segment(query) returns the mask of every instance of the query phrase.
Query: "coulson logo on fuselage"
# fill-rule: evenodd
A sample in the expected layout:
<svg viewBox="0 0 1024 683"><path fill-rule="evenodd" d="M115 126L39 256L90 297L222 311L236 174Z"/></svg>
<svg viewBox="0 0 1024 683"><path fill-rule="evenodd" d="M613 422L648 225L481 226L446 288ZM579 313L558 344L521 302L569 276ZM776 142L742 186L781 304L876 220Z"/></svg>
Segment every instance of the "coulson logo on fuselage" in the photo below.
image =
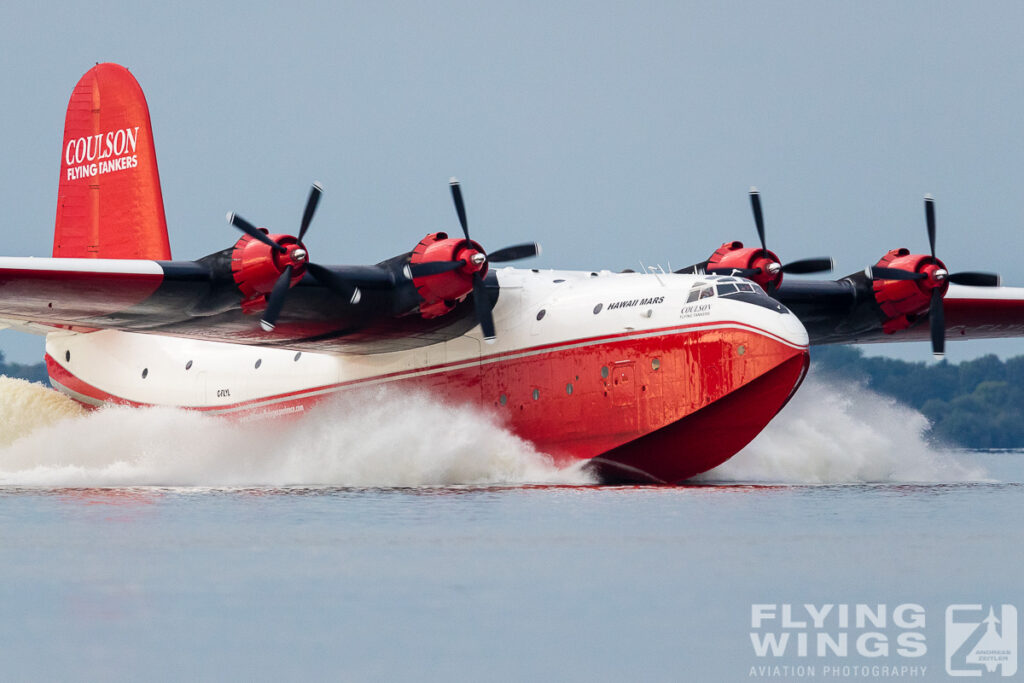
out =
<svg viewBox="0 0 1024 683"><path fill-rule="evenodd" d="M681 310L681 317L701 317L710 316L712 305L709 303L698 303L694 304L686 304Z"/></svg>
<svg viewBox="0 0 1024 683"><path fill-rule="evenodd" d="M136 150L139 130L139 126L84 137L74 138L68 141L64 152L67 180L74 180L87 177L93 177L107 173L134 168L138 165Z"/></svg>
<svg viewBox="0 0 1024 683"><path fill-rule="evenodd" d="M660 296L658 297L654 297L615 302L611 303L607 306L607 310L611 310L630 307L638 306L659 304L663 302L665 297Z"/></svg>

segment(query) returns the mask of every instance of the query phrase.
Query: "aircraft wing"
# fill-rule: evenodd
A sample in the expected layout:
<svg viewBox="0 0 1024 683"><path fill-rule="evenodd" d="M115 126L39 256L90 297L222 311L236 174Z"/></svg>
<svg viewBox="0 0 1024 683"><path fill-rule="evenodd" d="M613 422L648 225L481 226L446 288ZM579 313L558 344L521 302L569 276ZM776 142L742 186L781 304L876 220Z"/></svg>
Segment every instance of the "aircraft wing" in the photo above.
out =
<svg viewBox="0 0 1024 683"><path fill-rule="evenodd" d="M79 332L110 329L252 345L338 353L382 353L431 345L465 334L477 324L472 291L446 314L428 318L416 313L420 300L414 280L408 278L408 253L372 266L329 266L328 273L360 287L363 296L355 305L307 274L290 289L287 302L274 330L264 331L258 323L263 297L246 300L231 272L231 249L194 261L67 258L0 258L0 324L40 333L63 330ZM894 317L892 307L880 305L873 285L861 272L836 281L786 280L774 295L803 321L813 344L925 341L931 338L927 307ZM1024 337L1024 288L950 286L943 301L947 340ZM489 308L497 301L499 290L494 274L484 279Z"/></svg>
<svg viewBox="0 0 1024 683"><path fill-rule="evenodd" d="M307 274L291 288L276 327L270 332L260 329L258 311L267 304L263 297L245 298L231 272L231 249L196 261L163 261L124 259L58 258L0 258L0 324L42 333L61 330L81 332L109 329L254 345L336 353L380 353L424 346L460 336L476 325L472 292L445 315L429 318L414 313L419 302L413 280L402 274L408 254L371 266L326 266L329 275L361 287L361 300L355 305ZM497 280L491 274L483 282L492 307L498 295Z"/></svg>
<svg viewBox="0 0 1024 683"><path fill-rule="evenodd" d="M808 331L812 344L861 343L911 341L929 341L930 325L927 300L887 299L877 293L874 284L861 272L836 281L785 281L776 292L776 297L801 319ZM1024 287L976 287L950 284L943 300L946 340L1024 337Z"/></svg>

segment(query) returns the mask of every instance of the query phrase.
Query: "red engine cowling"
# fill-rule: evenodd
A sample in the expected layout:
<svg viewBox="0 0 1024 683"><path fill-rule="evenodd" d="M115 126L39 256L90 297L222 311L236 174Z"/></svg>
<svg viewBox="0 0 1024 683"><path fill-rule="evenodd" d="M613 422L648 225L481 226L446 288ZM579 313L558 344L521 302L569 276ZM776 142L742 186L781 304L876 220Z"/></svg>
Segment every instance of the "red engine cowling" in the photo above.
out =
<svg viewBox="0 0 1024 683"><path fill-rule="evenodd" d="M474 241L461 238L449 238L446 232L428 234L416 247L411 254L410 263L414 265L435 262L465 261L463 266L447 272L413 278L413 283L422 300L420 307L420 315L425 318L435 318L449 312L473 290L473 275L478 272L482 278L486 275L488 267L485 252L481 246Z"/></svg>
<svg viewBox="0 0 1024 683"><path fill-rule="evenodd" d="M267 297L286 266L291 265L293 269L290 286L297 284L303 277L308 258L305 248L294 236L273 234L269 237L286 249L285 253L281 253L248 235L243 236L234 246L231 259L232 276L243 297L242 310L246 313L252 313L266 309Z"/></svg>
<svg viewBox="0 0 1024 683"><path fill-rule="evenodd" d="M933 289L940 288L943 296L948 288L948 282L945 278L946 270L945 265L939 260L928 255L911 254L907 248L893 249L880 259L875 266L926 274L926 278L914 280L895 280L875 279L872 283L875 299L887 319L883 324L883 330L887 335L908 327L916 321L918 317L928 311Z"/></svg>
<svg viewBox="0 0 1024 683"><path fill-rule="evenodd" d="M770 251L758 248L744 248L743 243L738 241L724 243L710 258L705 270L716 269L732 269L752 271L760 271L755 274L749 274L743 275L756 283L766 290L771 286L775 289L782 283L783 276L777 255Z"/></svg>

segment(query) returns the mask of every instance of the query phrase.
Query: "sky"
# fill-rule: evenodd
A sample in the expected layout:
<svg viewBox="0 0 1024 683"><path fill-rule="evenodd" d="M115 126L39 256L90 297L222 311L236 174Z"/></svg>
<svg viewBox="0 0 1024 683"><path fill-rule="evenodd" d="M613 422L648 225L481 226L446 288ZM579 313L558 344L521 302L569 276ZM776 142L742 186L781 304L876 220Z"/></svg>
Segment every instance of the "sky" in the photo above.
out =
<svg viewBox="0 0 1024 683"><path fill-rule="evenodd" d="M97 61L114 61L131 68L149 100L173 256L190 260L232 245L238 235L223 219L229 209L277 231L295 232L310 182L320 180L327 191L307 241L313 260L324 263L370 263L411 249L427 232L458 229L446 182L451 175L462 180L472 235L490 249L534 239L545 249L534 268L616 269L656 263L676 268L703 260L726 240L756 241L747 193L752 184L761 189L769 246L785 260L833 255L838 277L861 269L894 247L927 250L921 197L932 192L937 201L938 253L952 270L999 271L1007 285L1024 286L1022 251L1024 160L1020 110L1024 107L1024 2L817 2L440 2L6 3L0 13L0 86L7 102L0 112L6 163L0 165L4 256L50 256L65 108L74 83ZM1024 354L1024 340L949 344L952 361L988 352ZM32 362L42 357L41 340L3 331L0 344L9 359ZM927 345L874 345L868 351L927 361Z"/></svg>

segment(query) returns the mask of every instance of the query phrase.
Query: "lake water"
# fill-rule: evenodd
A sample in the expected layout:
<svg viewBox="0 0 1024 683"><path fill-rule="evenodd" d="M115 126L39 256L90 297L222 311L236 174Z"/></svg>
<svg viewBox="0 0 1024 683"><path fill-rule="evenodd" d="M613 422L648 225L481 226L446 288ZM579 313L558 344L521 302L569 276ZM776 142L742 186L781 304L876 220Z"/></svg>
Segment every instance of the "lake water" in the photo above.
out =
<svg viewBox="0 0 1024 683"><path fill-rule="evenodd" d="M844 680L874 676L946 680L946 607L960 603L1024 608L1024 453L949 452L922 441L923 418L852 385L837 386L811 377L799 396L747 450L691 487L594 487L580 471L563 471L480 415L394 394L337 404L296 424L234 424L171 411L108 410L83 416L60 398L9 380L0 387L0 669L5 680L222 679L463 680L749 680L766 676L784 680ZM750 635L789 632L794 641L781 656L757 655ZM814 652L818 634L850 637L846 656ZM854 623L857 609L883 614L883 625ZM832 612L815 630L804 605ZM795 643L800 632L811 638L809 655L800 658ZM917 656L896 652L907 633ZM840 604L850 611L850 625L837 621ZM752 627L753 610L769 615Z"/></svg>

